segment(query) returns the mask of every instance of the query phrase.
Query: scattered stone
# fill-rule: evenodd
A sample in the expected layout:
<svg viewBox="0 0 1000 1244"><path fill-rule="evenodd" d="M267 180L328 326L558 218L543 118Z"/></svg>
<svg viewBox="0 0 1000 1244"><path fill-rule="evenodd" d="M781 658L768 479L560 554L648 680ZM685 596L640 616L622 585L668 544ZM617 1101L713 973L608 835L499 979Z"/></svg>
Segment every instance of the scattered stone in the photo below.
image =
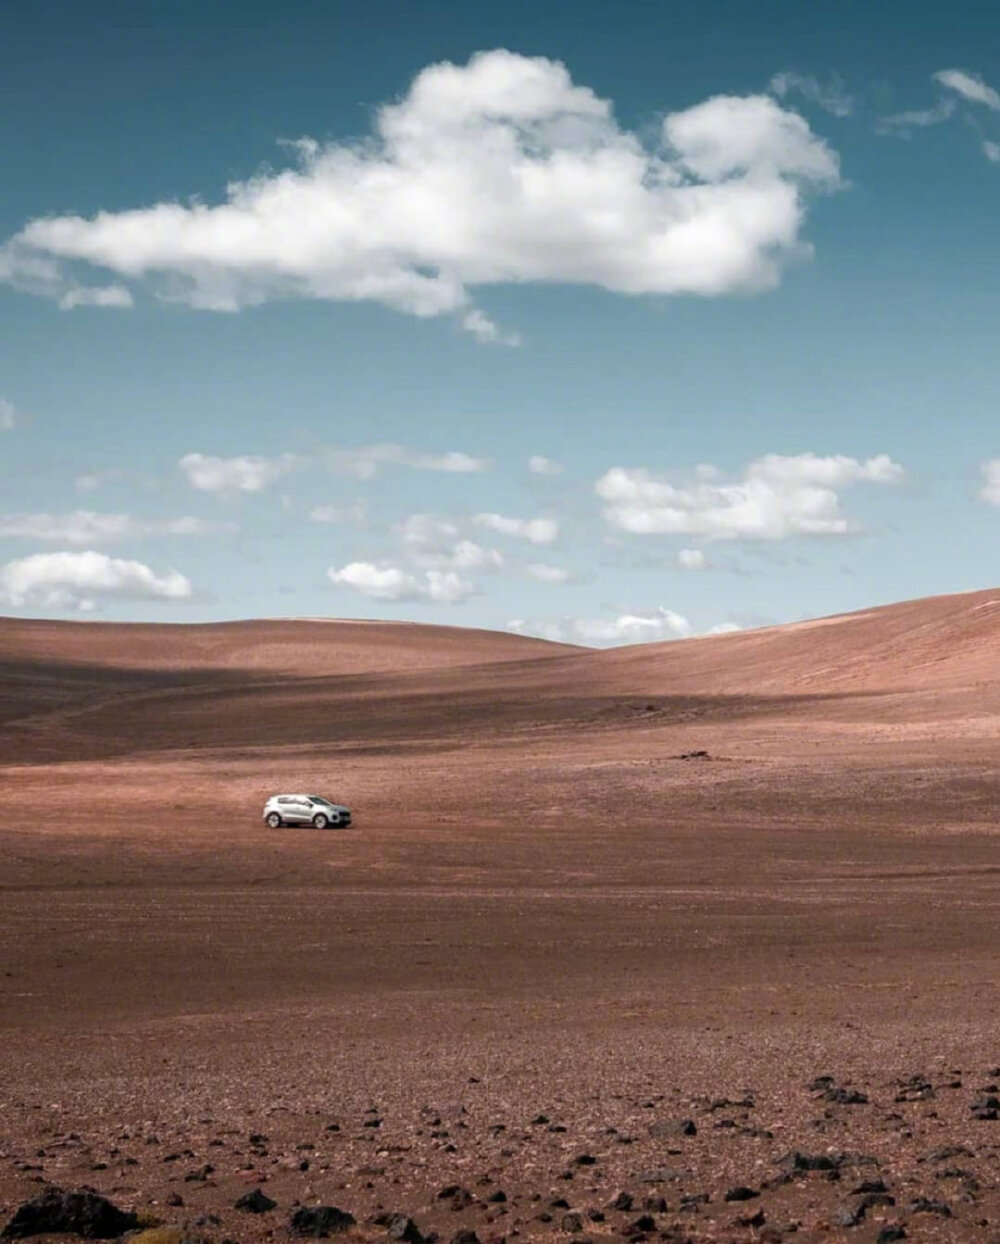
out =
<svg viewBox="0 0 1000 1244"><path fill-rule="evenodd" d="M333 1234L341 1234L356 1224L355 1216L334 1206L317 1206L315 1207L301 1207L292 1214L289 1227L294 1235L313 1238L325 1238Z"/></svg>
<svg viewBox="0 0 1000 1244"><path fill-rule="evenodd" d="M626 1229L627 1235L643 1235L656 1230L656 1220L652 1215L644 1214L634 1220Z"/></svg>
<svg viewBox="0 0 1000 1244"><path fill-rule="evenodd" d="M469 1229L464 1229L457 1232L452 1238L451 1244L480 1244L479 1238L475 1230Z"/></svg>
<svg viewBox="0 0 1000 1244"><path fill-rule="evenodd" d="M902 1224L890 1224L882 1228L879 1232L876 1238L876 1244L893 1244L893 1242L905 1239L907 1235L905 1228Z"/></svg>
<svg viewBox="0 0 1000 1244"><path fill-rule="evenodd" d="M934 1098L935 1094L932 1084L923 1075L915 1075L908 1078L897 1081L898 1091L894 1099L895 1103L911 1102L927 1100Z"/></svg>
<svg viewBox="0 0 1000 1244"><path fill-rule="evenodd" d="M659 1167L649 1169L639 1172L636 1176L637 1181L644 1184L652 1184L664 1182L677 1182L684 1178L684 1172L673 1168Z"/></svg>
<svg viewBox="0 0 1000 1244"><path fill-rule="evenodd" d="M697 1127L692 1119L671 1119L656 1122L649 1126L649 1134L651 1138L658 1139L693 1136L697 1134Z"/></svg>
<svg viewBox="0 0 1000 1244"><path fill-rule="evenodd" d="M276 1208L277 1202L265 1194L258 1186L237 1199L233 1207L246 1213L259 1214L268 1212Z"/></svg>
<svg viewBox="0 0 1000 1244"><path fill-rule="evenodd" d="M974 1157L974 1152L965 1145L949 1145L937 1149L917 1160L923 1163L936 1163L958 1157Z"/></svg>
<svg viewBox="0 0 1000 1244"><path fill-rule="evenodd" d="M742 1202L757 1198L760 1194L755 1190L743 1185L738 1185L728 1189L723 1198L725 1202Z"/></svg>
<svg viewBox="0 0 1000 1244"><path fill-rule="evenodd" d="M392 1214L387 1224L387 1233L391 1239L404 1242L404 1244L424 1244L424 1236L413 1219L403 1214Z"/></svg>
<svg viewBox="0 0 1000 1244"><path fill-rule="evenodd" d="M585 1153L579 1155L573 1159L573 1165L580 1167L586 1167L595 1165L597 1161L596 1157L589 1153Z"/></svg>
<svg viewBox="0 0 1000 1244"><path fill-rule="evenodd" d="M561 1230L569 1234L577 1234L583 1231L584 1227L584 1223L582 1215L577 1212L569 1212L562 1217L560 1224Z"/></svg>
<svg viewBox="0 0 1000 1244"><path fill-rule="evenodd" d="M139 1225L135 1214L121 1210L107 1199L93 1192L69 1193L53 1186L36 1198L22 1204L0 1234L1 1239L20 1239L44 1233L76 1234L86 1239L108 1239L117 1237Z"/></svg>
<svg viewBox="0 0 1000 1244"><path fill-rule="evenodd" d="M467 1189L459 1185L454 1184L443 1187L437 1194L437 1200L447 1201L452 1211L458 1212L464 1209L475 1200L473 1194Z"/></svg>
<svg viewBox="0 0 1000 1244"><path fill-rule="evenodd" d="M865 1218L867 1210L863 1203L853 1206L848 1206L831 1219L832 1226L849 1229L859 1226Z"/></svg>
<svg viewBox="0 0 1000 1244"><path fill-rule="evenodd" d="M632 1210L634 1205L634 1199L630 1193L624 1191L620 1191L610 1206L611 1209L620 1212L628 1212Z"/></svg>
<svg viewBox="0 0 1000 1244"><path fill-rule="evenodd" d="M953 1215L950 1206L944 1202L919 1196L905 1206L905 1211L909 1214L929 1213L942 1217L949 1218Z"/></svg>

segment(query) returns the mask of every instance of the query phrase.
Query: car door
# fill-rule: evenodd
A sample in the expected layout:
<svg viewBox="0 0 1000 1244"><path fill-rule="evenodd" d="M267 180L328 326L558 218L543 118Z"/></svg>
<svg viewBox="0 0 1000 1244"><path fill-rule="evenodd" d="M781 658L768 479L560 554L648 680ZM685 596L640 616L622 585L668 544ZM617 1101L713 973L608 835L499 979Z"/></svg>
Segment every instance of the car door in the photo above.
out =
<svg viewBox="0 0 1000 1244"><path fill-rule="evenodd" d="M278 799L279 809L283 820L289 823L301 823L302 815L302 805L300 799L295 796L285 796Z"/></svg>

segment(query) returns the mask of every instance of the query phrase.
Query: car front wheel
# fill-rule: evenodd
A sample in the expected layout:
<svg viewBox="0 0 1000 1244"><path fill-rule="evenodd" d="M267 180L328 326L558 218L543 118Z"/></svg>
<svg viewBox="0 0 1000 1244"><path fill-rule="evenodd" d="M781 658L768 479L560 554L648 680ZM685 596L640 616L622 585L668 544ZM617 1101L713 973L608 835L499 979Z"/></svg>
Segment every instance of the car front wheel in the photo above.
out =
<svg viewBox="0 0 1000 1244"><path fill-rule="evenodd" d="M324 814L320 813L313 817L312 822L313 826L318 829L325 829L329 824L329 818Z"/></svg>
<svg viewBox="0 0 1000 1244"><path fill-rule="evenodd" d="M267 825L273 829L279 828L282 824L282 820L279 814L273 812L267 816L266 821Z"/></svg>

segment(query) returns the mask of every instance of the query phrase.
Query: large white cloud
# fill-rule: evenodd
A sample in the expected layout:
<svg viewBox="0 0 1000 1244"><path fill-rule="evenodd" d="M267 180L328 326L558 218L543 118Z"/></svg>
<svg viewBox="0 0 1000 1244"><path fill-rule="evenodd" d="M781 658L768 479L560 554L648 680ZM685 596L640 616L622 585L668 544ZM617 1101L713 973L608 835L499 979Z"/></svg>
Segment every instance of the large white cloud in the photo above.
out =
<svg viewBox="0 0 1000 1244"><path fill-rule="evenodd" d="M137 518L126 514L105 514L83 510L63 514L39 513L21 513L0 515L0 536L65 543L73 545L107 544L124 540L166 535L201 536L237 529L231 524L216 524L191 516L162 520Z"/></svg>
<svg viewBox="0 0 1000 1244"><path fill-rule="evenodd" d="M436 603L459 604L475 593L476 587L451 570L428 570L418 575L391 565L378 565L368 562L354 562L337 569L331 567L327 573L331 582L338 586L346 587L372 599L391 601L414 601L423 600Z"/></svg>
<svg viewBox="0 0 1000 1244"><path fill-rule="evenodd" d="M765 95L719 96L666 116L657 132L630 132L617 125L610 103L574 82L561 62L498 50L475 55L466 65L443 63L424 68L401 99L376 110L374 135L366 142L321 144L308 138L292 145L293 166L229 184L224 202L165 202L133 210L101 212L91 218L68 215L33 220L0 249L0 279L69 304L122 305L130 299L129 286L149 280L161 297L201 308L231 311L270 300L293 298L372 301L421 317L451 314L480 340L511 340L471 303L469 289L497 284L536 282L588 284L623 294L712 295L774 286L786 259L805 253L801 235L809 192L840 185L838 158L802 117Z"/></svg>
<svg viewBox="0 0 1000 1244"><path fill-rule="evenodd" d="M473 521L476 525L492 530L498 533L526 540L537 545L553 543L559 536L559 524L557 520L544 517L525 519L492 513L481 513L474 516Z"/></svg>
<svg viewBox="0 0 1000 1244"><path fill-rule="evenodd" d="M639 468L612 467L596 484L596 493L605 502L604 517L614 526L631 533L696 535L711 539L780 539L796 535L846 535L860 530L859 525L841 510L840 490L858 483L895 484L903 478L903 469L885 454L862 461L842 455L823 457L807 453L794 456L768 455L751 462L738 480L727 481L714 467L702 467L689 479L676 483Z"/></svg>
<svg viewBox="0 0 1000 1244"><path fill-rule="evenodd" d="M138 561L113 558L92 550L82 552L58 552L38 554L11 561L0 567L0 602L18 608L30 605L45 607L75 606L83 610L93 609L102 598L180 600L192 596L192 587L187 578L173 569L159 576L148 566Z"/></svg>
<svg viewBox="0 0 1000 1244"><path fill-rule="evenodd" d="M204 491L233 494L241 492L252 493L260 491L295 468L298 462L294 455L285 454L275 458L248 456L237 456L225 458L189 452L180 459L179 465L188 482L193 488Z"/></svg>

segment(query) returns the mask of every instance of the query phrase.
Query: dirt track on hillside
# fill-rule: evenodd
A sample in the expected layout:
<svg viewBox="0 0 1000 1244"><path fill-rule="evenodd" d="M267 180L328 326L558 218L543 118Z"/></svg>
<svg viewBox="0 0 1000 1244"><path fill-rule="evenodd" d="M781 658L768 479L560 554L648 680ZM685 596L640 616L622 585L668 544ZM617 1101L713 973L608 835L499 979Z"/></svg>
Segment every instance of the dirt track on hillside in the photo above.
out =
<svg viewBox="0 0 1000 1244"><path fill-rule="evenodd" d="M377 1215L400 1210L447 1242L462 1228L486 1242L502 1237L760 1239L799 1223L798 1238L872 1239L898 1221L912 1239L1000 1239L1000 1122L989 1118L999 1072L999 630L989 594L922 602L825 623L601 654L482 633L365 624L265 623L196 629L0 623L0 746L3 750L0 870L4 915L0 949L0 1208L11 1209L47 1182L92 1187L207 1239L284 1239L294 1202L336 1204L357 1216L356 1236L385 1238ZM258 816L267 793L310 788L352 804L357 820L349 831L266 830ZM233 1209L236 1197L257 1184L279 1204L258 1217ZM803 1171L788 1152L827 1159ZM759 1196L726 1201L738 1184Z"/></svg>

